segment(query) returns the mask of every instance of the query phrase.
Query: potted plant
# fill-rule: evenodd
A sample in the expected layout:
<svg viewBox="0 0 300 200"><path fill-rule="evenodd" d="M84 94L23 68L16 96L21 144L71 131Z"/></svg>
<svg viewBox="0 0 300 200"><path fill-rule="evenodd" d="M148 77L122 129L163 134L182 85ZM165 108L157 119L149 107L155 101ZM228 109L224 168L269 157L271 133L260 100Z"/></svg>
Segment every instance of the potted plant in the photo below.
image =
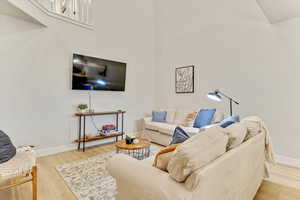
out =
<svg viewBox="0 0 300 200"><path fill-rule="evenodd" d="M87 104L79 104L78 107L77 107L79 112L84 113L87 109L88 108Z"/></svg>

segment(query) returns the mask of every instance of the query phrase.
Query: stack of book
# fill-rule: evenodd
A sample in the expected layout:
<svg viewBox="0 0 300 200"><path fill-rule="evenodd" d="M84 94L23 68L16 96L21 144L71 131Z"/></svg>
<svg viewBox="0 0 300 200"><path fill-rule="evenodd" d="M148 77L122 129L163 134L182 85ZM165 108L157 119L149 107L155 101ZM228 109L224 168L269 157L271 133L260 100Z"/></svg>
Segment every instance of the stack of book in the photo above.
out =
<svg viewBox="0 0 300 200"><path fill-rule="evenodd" d="M111 136L115 135L120 134L120 133L116 127L115 125L106 125L102 126L102 128L99 132L100 135L105 136Z"/></svg>

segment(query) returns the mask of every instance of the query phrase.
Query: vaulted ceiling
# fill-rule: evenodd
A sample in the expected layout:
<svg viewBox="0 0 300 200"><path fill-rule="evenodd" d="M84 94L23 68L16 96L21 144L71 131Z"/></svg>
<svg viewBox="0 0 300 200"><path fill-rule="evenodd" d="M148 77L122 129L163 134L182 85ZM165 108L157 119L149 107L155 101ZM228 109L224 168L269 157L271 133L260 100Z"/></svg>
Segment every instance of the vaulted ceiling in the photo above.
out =
<svg viewBox="0 0 300 200"><path fill-rule="evenodd" d="M293 18L300 17L300 0L257 0L258 3L261 7L264 13L268 19L272 24L282 22Z"/></svg>

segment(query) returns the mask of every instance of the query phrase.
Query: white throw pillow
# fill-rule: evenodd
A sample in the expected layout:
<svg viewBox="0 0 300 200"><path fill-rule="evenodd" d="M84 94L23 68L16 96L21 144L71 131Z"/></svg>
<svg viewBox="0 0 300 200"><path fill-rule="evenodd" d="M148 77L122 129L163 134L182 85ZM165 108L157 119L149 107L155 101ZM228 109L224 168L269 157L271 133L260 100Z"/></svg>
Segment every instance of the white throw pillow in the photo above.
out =
<svg viewBox="0 0 300 200"><path fill-rule="evenodd" d="M174 122L176 111L171 109L160 109L160 111L164 111L167 112L166 118L166 122L171 124L175 123Z"/></svg>
<svg viewBox="0 0 300 200"><path fill-rule="evenodd" d="M184 182L188 176L198 169L205 166L210 162L214 160L221 155L226 152L226 148L228 140L228 137L224 131L221 127L216 126L209 129L201 133L194 136L187 140L178 147L177 148L171 158L168 164L167 169L169 173L170 177L171 177L178 182Z"/></svg>
<svg viewBox="0 0 300 200"><path fill-rule="evenodd" d="M193 110L177 110L175 115L174 124L186 126L187 124L187 116L192 113L196 111Z"/></svg>
<svg viewBox="0 0 300 200"><path fill-rule="evenodd" d="M212 123L217 123L222 121L223 119L224 121L224 113L221 112L217 110L216 111L212 120Z"/></svg>
<svg viewBox="0 0 300 200"><path fill-rule="evenodd" d="M235 123L226 128L225 129L229 138L228 142L227 149L228 150L232 149L238 146L243 142L245 138L247 133L247 129L243 124L239 123Z"/></svg>

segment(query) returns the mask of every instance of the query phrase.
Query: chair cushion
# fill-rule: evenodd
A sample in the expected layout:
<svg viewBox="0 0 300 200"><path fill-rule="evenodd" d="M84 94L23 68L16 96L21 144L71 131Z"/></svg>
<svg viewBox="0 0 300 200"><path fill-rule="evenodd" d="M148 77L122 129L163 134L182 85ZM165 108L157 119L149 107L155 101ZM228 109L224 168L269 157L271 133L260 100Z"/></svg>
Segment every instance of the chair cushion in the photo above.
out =
<svg viewBox="0 0 300 200"><path fill-rule="evenodd" d="M194 123L194 127L196 128L200 128L204 126L210 125L214 116L214 115L216 111L216 109L201 109L198 113Z"/></svg>
<svg viewBox="0 0 300 200"><path fill-rule="evenodd" d="M152 111L152 121L155 122L166 122L166 120L167 112L165 111Z"/></svg>
<svg viewBox="0 0 300 200"><path fill-rule="evenodd" d="M201 133L194 136L187 140L177 147L174 154L171 158L167 167L170 177L171 177L178 182L184 182L188 176L198 169L200 169L226 152L226 148L228 140L228 136L227 136L222 128L218 126L209 129Z"/></svg>
<svg viewBox="0 0 300 200"><path fill-rule="evenodd" d="M190 138L190 137L182 128L178 127L176 127L173 135L172 140L170 144L170 145L174 144L178 144L183 142Z"/></svg>
<svg viewBox="0 0 300 200"><path fill-rule="evenodd" d="M31 172L32 167L36 165L36 161L35 152L30 148L25 147L23 148L17 149L16 155L11 159L7 162L0 164L0 179L7 179L25 175L26 174Z"/></svg>
<svg viewBox="0 0 300 200"><path fill-rule="evenodd" d="M1 164L8 161L14 157L16 153L16 149L14 145L12 143L8 135L7 135L2 131L0 131L0 164Z"/></svg>
<svg viewBox="0 0 300 200"><path fill-rule="evenodd" d="M232 116L231 116L225 119L221 122L220 123L219 125L224 128L225 128L236 122L239 122L240 120L240 119L239 115L234 115Z"/></svg>
<svg viewBox="0 0 300 200"><path fill-rule="evenodd" d="M225 128L225 129L229 138L228 142L227 149L228 150L232 149L238 146L243 142L245 138L247 133L247 129L246 126L240 123L235 123Z"/></svg>

